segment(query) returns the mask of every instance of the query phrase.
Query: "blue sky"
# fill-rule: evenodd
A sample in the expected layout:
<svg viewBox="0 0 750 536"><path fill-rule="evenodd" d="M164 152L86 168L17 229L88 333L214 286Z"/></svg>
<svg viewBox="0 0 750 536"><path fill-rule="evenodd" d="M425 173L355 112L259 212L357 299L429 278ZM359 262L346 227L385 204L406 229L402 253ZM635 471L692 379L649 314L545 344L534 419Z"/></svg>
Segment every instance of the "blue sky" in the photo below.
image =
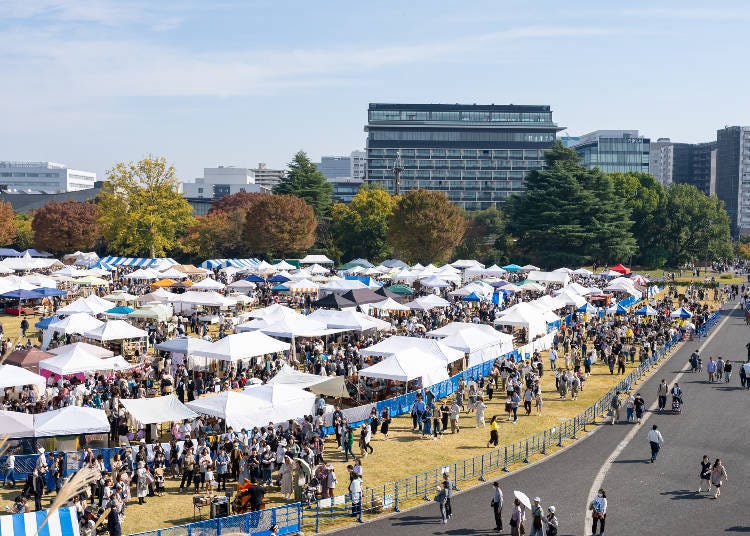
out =
<svg viewBox="0 0 750 536"><path fill-rule="evenodd" d="M305 149L313 159L365 147L366 108L369 102L409 102L550 104L556 121L573 135L597 129L639 129L648 136L691 142L714 140L716 129L728 124L750 124L747 29L750 25L750 6L744 1L687 2L683 1L424 1L394 2L292 1L0 0L0 105L3 127L0 131L0 159L57 161L102 174L117 161L137 160L149 153L166 156L177 168L180 178L190 180L214 165L283 166L298 149Z"/></svg>

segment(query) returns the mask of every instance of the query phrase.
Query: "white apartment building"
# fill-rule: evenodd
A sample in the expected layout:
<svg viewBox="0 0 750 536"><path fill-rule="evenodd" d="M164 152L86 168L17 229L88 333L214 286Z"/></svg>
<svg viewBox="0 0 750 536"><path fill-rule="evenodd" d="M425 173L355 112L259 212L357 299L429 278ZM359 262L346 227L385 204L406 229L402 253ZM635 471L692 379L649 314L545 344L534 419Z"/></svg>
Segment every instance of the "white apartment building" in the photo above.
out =
<svg viewBox="0 0 750 536"><path fill-rule="evenodd" d="M255 177L255 183L262 187L267 188L271 190L280 183L286 172L282 169L269 169L265 163L259 163L257 168L253 169Z"/></svg>
<svg viewBox="0 0 750 536"><path fill-rule="evenodd" d="M350 157L350 177L355 180L364 181L366 173L367 152L361 150L356 150L351 152Z"/></svg>
<svg viewBox="0 0 750 536"><path fill-rule="evenodd" d="M204 168L204 177L195 178L195 182L182 182L182 193L187 198L202 198L217 199L221 197L243 191L251 193L269 190L255 183L255 174L252 169L243 167L225 166L220 166L215 168Z"/></svg>
<svg viewBox="0 0 750 536"><path fill-rule="evenodd" d="M64 164L51 162L4 161L0 161L0 190L30 193L38 192L43 193L60 193L84 190L94 188L97 173L72 169Z"/></svg>

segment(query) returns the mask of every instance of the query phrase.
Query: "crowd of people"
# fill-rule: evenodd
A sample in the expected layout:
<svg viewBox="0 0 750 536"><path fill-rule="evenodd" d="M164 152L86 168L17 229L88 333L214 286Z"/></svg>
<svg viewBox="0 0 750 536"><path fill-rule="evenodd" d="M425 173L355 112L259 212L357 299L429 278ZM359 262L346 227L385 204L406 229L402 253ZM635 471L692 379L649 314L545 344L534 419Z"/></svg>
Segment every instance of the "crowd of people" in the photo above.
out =
<svg viewBox="0 0 750 536"><path fill-rule="evenodd" d="M372 399L373 381L357 380L357 371L376 362L377 358L362 355L361 350L384 339L385 333L350 333L329 339L298 338L295 343L296 364L286 355L265 356L246 363L212 363L204 370L190 370L186 363L174 364L169 353L145 351L134 370L52 380L42 393L31 387L5 390L1 409L37 413L72 405L103 409L111 420L110 443L120 447L110 461L86 448L79 465L99 468L102 479L74 501L84 520L94 517L92 508L111 508L122 522L134 487L138 504L164 493L166 478L180 479L179 490L207 493L225 490L229 480L241 486L249 482L255 487L249 510L262 508L266 492L276 488L285 500L306 501L333 496L341 492L330 452L339 451L347 464L351 458L348 489L354 505L363 488L362 459L376 452L371 443L378 433L388 440L392 417L388 409L373 412L360 427L353 427L338 404L333 411L333 439L327 436L322 413L327 401L318 397L315 414L257 428L234 430L212 417L199 417L190 422L173 422L166 437L155 425L139 430L119 401L174 393L180 401L189 402L207 393L242 388L254 378L265 383L286 363L319 376L344 376L351 381L352 393L359 403ZM711 311L704 302L707 297L703 288L690 286L682 296L672 285L664 297L652 303L659 311L658 316L572 314L572 321L556 333L545 364L543 355L536 351L528 360L496 359L489 375L461 380L454 396L438 401L429 389L418 395L411 409L413 429L422 439L438 439L447 433L460 434L463 415L472 416L476 427L485 427L487 403L500 395L505 401L506 422L519 423L519 408L524 416L541 415L544 404L541 385L545 372L554 377L556 391L562 400L575 400L584 387L594 365L604 363L612 374L624 374L626 364L652 359L657 348L677 334L689 330L668 315L678 304L693 312L694 330L706 321ZM391 317L393 332L421 338L429 331L454 321L492 324L502 309L535 296L516 293L499 304L484 302L475 304L455 299L446 307ZM176 335L192 334L215 339L230 333L232 322L226 316L219 324L217 333L195 313L176 316L172 321L148 323L149 347ZM21 497L33 497L38 510L51 480L62 486L63 467L57 468L57 453L40 453L44 464L29 475ZM258 307L282 302L308 313L313 306L309 296L280 296L262 284L250 296ZM131 284L117 271L112 287L140 295L152 289L147 285ZM629 420L640 420L645 402L638 394L625 400ZM498 446L501 415L490 417L488 446ZM6 484L13 484L13 451L5 464ZM734 291L729 288L713 291L717 301ZM450 488L444 493L447 506L445 521L450 518ZM550 528L557 523L553 506L548 522ZM360 451L353 453L356 439ZM221 281L223 272L213 274ZM46 471L55 473L50 481Z"/></svg>

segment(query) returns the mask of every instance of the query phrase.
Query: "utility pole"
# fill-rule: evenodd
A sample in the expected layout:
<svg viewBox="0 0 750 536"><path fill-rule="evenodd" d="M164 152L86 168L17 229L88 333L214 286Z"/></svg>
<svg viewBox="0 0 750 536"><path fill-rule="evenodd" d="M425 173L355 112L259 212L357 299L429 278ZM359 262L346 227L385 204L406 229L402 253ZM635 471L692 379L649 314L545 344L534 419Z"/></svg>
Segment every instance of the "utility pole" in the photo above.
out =
<svg viewBox="0 0 750 536"><path fill-rule="evenodd" d="M396 155L396 159L394 164L393 171L395 181L394 184L394 195L400 195L400 185L401 175L404 169L401 157L400 151L397 151Z"/></svg>

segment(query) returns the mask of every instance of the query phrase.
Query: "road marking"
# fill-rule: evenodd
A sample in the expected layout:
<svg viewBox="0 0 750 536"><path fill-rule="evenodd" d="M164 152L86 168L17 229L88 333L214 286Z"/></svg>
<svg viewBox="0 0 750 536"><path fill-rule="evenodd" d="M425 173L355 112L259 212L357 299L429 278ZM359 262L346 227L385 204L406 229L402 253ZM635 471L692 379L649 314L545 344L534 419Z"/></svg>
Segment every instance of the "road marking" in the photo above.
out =
<svg viewBox="0 0 750 536"><path fill-rule="evenodd" d="M647 413L643 416L641 424L634 426L621 442L617 445L601 467L596 476L588 493L585 506L586 512L584 516L584 535L592 535L592 518L588 514L588 507L591 500L602 486L604 480L607 474L614 462L620 455L634 437L644 428L643 425L653 413L658 405L658 397L651 405ZM725 323L731 318L731 313L732 307L731 311L703 342L700 348L701 353L718 332L723 328ZM678 383L689 368L678 373L674 378L673 383ZM665 364L671 357L665 360L662 364Z"/></svg>

